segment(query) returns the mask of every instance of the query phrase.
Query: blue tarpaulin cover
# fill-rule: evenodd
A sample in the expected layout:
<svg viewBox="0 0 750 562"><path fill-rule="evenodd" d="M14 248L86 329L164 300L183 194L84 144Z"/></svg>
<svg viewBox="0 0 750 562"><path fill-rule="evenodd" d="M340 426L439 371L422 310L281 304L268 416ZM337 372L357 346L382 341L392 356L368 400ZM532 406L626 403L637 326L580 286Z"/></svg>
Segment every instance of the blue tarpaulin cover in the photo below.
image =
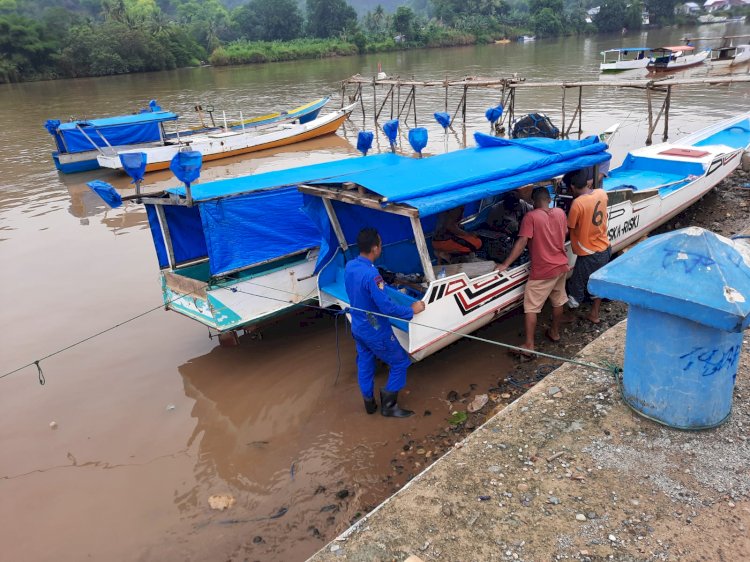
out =
<svg viewBox="0 0 750 562"><path fill-rule="evenodd" d="M386 198L389 203L402 203L418 209L421 216L426 216L486 197L491 196L570 171L595 165L609 160L611 156L606 151L607 145L593 136L579 141L538 138L511 140L475 133L479 147L460 150L423 159L404 159L373 174L366 171L344 174L334 179L335 183L352 182ZM334 182L324 180L310 183L330 184Z"/></svg>
<svg viewBox="0 0 750 562"><path fill-rule="evenodd" d="M410 158L392 154L365 156L302 167L198 184L192 187L194 207L165 205L165 211L177 263L208 256L210 273L215 276L320 245L320 232L302 210L302 197L296 185L316 179L329 178L345 173L382 168ZM149 220L160 267L168 266L166 251L155 211L149 210ZM182 186L167 191L184 196L186 189Z"/></svg>
<svg viewBox="0 0 750 562"><path fill-rule="evenodd" d="M53 130L48 129L54 137L61 152L73 153L94 150L91 140L100 147L108 146L99 135L98 130L112 146L119 146L156 141L160 140L159 123L178 119L178 114L166 111L158 111L138 114L62 123ZM78 128L79 124L91 141L89 141Z"/></svg>
<svg viewBox="0 0 750 562"><path fill-rule="evenodd" d="M386 203L401 203L418 209L425 232L431 233L435 223L428 223L437 213L489 197L562 174L608 161L612 157L606 151L607 145L592 137L578 141L537 138L510 140L477 133L475 137L479 147L460 150L424 159L402 160L391 166L380 169L374 174L364 172L345 174L331 180L308 183L331 184L352 182L388 199ZM384 244L411 240L413 236L408 218L335 201L333 205L347 240L351 245L356 241L357 226L373 226L381 230ZM337 248L337 242L320 199L306 194L304 199L306 212L321 231L322 239L317 268L329 262Z"/></svg>

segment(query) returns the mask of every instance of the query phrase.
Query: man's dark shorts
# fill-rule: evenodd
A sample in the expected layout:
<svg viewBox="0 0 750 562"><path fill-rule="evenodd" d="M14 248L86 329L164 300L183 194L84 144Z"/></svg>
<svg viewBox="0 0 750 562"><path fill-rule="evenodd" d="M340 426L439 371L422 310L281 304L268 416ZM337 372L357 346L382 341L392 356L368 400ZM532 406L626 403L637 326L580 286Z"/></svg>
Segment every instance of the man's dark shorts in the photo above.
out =
<svg viewBox="0 0 750 562"><path fill-rule="evenodd" d="M571 276L568 281L567 293L571 296L579 303L583 302L587 293L587 285L591 275L610 261L611 249L607 248L606 250L589 255L583 256L578 256Z"/></svg>

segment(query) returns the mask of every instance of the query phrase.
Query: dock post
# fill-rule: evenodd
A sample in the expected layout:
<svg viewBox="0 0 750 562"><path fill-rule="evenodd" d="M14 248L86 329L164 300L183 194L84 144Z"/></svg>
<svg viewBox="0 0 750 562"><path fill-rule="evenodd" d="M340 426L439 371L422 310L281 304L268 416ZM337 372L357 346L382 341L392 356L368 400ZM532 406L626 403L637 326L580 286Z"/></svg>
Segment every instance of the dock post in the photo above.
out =
<svg viewBox="0 0 750 562"><path fill-rule="evenodd" d="M623 399L636 413L673 428L695 430L716 427L728 419L732 406L732 398L743 341L743 332L750 323L750 268L744 260L748 250L741 241L734 241L697 227L690 227L652 237L597 271L590 277L589 290L593 295L629 302L624 365L621 387Z"/></svg>
<svg viewBox="0 0 750 562"><path fill-rule="evenodd" d="M466 122L466 106L468 91L468 87L466 84L464 87L463 99L462 116L462 120L465 125Z"/></svg>
<svg viewBox="0 0 750 562"><path fill-rule="evenodd" d="M560 130L563 138L565 137L566 107L566 88L564 84L562 86L562 100L561 115L562 113L561 120L561 125Z"/></svg>
<svg viewBox="0 0 750 562"><path fill-rule="evenodd" d="M373 93L373 112L374 126L377 126L378 113L377 108L376 90L377 88L376 83L376 79L374 76L372 81Z"/></svg>
<svg viewBox="0 0 750 562"><path fill-rule="evenodd" d="M446 75L444 82L445 93L444 100L444 110L447 114L448 110L448 94L449 96L448 89L449 91L448 84L448 79Z"/></svg>
<svg viewBox="0 0 750 562"><path fill-rule="evenodd" d="M664 143L668 140L669 124L669 112L671 104L671 92L672 86L667 86L667 92L665 101L664 124L663 138L662 139Z"/></svg>
<svg viewBox="0 0 750 562"><path fill-rule="evenodd" d="M578 135L579 140L583 131L582 130L582 90L583 86L579 86L578 105L578 127L579 125Z"/></svg>
<svg viewBox="0 0 750 562"><path fill-rule="evenodd" d="M648 133L647 138L645 142L647 146L652 145L653 118L652 101L652 94L651 94L653 82L649 82L646 86L647 109L648 111Z"/></svg>
<svg viewBox="0 0 750 562"><path fill-rule="evenodd" d="M415 129L417 126L417 118L416 97L416 86L413 86L412 89L413 90L412 97L412 101L414 113L414 125Z"/></svg>
<svg viewBox="0 0 750 562"><path fill-rule="evenodd" d="M342 81L341 86L341 108L343 108L345 104L346 94L347 83L346 81Z"/></svg>

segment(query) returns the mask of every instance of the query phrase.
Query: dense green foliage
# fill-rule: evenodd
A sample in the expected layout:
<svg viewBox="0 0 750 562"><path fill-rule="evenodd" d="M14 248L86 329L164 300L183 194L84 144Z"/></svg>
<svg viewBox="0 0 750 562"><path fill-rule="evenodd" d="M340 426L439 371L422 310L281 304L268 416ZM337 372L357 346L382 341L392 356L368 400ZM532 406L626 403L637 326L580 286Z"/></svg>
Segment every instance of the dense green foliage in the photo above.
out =
<svg viewBox="0 0 750 562"><path fill-rule="evenodd" d="M532 33L542 37L640 28L643 5L651 12L651 22L661 25L673 24L675 0L383 0L384 6L377 0L62 0L0 0L0 82L62 77L94 76L178 68L208 61L215 65L238 64L336 56L411 48L470 44ZM602 6L593 23L586 23L586 10L594 5Z"/></svg>

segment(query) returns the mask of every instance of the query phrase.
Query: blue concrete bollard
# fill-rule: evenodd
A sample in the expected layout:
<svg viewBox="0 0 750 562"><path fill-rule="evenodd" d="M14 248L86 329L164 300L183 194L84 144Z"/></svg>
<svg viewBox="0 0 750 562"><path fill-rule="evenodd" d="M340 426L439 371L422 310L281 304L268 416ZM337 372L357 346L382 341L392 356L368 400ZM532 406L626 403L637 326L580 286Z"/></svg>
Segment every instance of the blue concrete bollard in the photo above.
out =
<svg viewBox="0 0 750 562"><path fill-rule="evenodd" d="M733 391L742 344L742 332L750 322L750 248L700 228L691 227L649 239L593 274L589 282L589 290L593 295L629 302L623 381L624 400L638 413L669 426L684 429L700 429L714 427L724 422L731 413Z"/></svg>

